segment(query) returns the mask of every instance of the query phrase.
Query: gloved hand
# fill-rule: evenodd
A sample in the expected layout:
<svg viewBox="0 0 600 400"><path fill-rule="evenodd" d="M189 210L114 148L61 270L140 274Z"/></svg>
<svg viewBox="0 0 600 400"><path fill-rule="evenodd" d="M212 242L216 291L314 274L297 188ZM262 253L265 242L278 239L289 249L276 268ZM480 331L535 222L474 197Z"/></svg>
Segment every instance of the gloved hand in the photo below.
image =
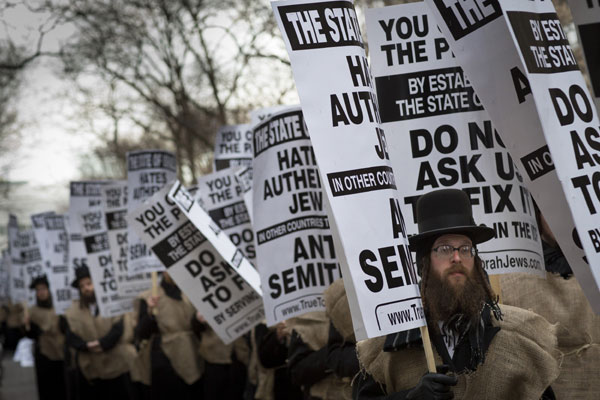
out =
<svg viewBox="0 0 600 400"><path fill-rule="evenodd" d="M450 388L451 386L455 386L459 379L456 377L446 375L449 369L447 365L436 366L437 373L428 373L423 376L422 377L416 387L409 392L406 396L406 400L432 400L453 399L454 395Z"/></svg>

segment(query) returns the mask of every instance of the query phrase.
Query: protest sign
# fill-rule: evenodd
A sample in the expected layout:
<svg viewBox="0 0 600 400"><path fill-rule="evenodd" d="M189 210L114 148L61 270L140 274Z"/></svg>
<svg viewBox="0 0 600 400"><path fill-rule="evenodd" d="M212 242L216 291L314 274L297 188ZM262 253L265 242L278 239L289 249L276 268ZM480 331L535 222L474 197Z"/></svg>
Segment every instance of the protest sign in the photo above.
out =
<svg viewBox="0 0 600 400"><path fill-rule="evenodd" d="M235 246L254 264L256 257L253 232L247 208L243 198L244 192L237 178L237 168L228 168L198 178L198 188L194 197L217 225L224 231ZM242 170L249 170L247 166Z"/></svg>
<svg viewBox="0 0 600 400"><path fill-rule="evenodd" d="M132 212L145 200L149 198L169 182L175 179L177 170L175 157L172 153L160 150L145 150L127 153L127 168L128 196L127 209L128 213ZM153 271L160 271L164 269L163 265L152 253L145 243L137 235L134 230L129 227L127 236L128 244L127 273L132 276Z"/></svg>
<svg viewBox="0 0 600 400"><path fill-rule="evenodd" d="M600 206L600 156L597 141L599 123L596 110L552 3L548 1L522 1L518 0L451 2L440 0L426 0L453 51L493 121L495 126L523 175L524 181L538 204L593 308L600 313L600 227L598 213Z"/></svg>
<svg viewBox="0 0 600 400"><path fill-rule="evenodd" d="M10 296L13 304L27 302L27 289L25 286L25 275L23 271L23 264L20 251L19 234L19 229L17 217L10 213L7 229L9 249L10 269Z"/></svg>
<svg viewBox="0 0 600 400"><path fill-rule="evenodd" d="M127 268L127 236L128 232L127 223L127 181L117 181L106 185L102 188L104 212L111 258L116 279L117 289L118 295L122 297L135 297L151 287L151 273L139 273L135 275L129 275Z"/></svg>
<svg viewBox="0 0 600 400"><path fill-rule="evenodd" d="M47 263L48 263L46 270L48 274L49 288L52 295L53 305L57 314L61 315L69 308L72 302L74 290L70 287L72 280L69 271L69 260L68 249L69 239L66 227L66 215L47 215L44 220L46 235L49 247Z"/></svg>
<svg viewBox="0 0 600 400"><path fill-rule="evenodd" d="M600 112L600 2L597 0L568 0L568 2L583 52L591 82L593 94L597 110Z"/></svg>
<svg viewBox="0 0 600 400"><path fill-rule="evenodd" d="M253 170L251 165L247 167L239 167L234 169L234 173L237 181L242 191L242 197L247 211L251 223L252 221L253 204L252 202L253 196L252 192L253 180Z"/></svg>
<svg viewBox="0 0 600 400"><path fill-rule="evenodd" d="M133 310L133 299L129 297L122 298L117 291L117 282L112 261L108 238L106 219L104 214L103 193L103 185L98 185L98 201L78 213L79 223L82 229L82 236L87 255L87 260L94 289L97 304L99 308L100 315L104 317L111 317L120 315Z"/></svg>
<svg viewBox="0 0 600 400"><path fill-rule="evenodd" d="M324 310L323 291L341 276L326 211L324 210L322 185L312 146L300 107L293 106L275 113L254 128L254 156L253 169L255 173L253 183L254 225L257 247L257 263L265 291L264 298L267 324L272 325L283 320L312 311Z"/></svg>
<svg viewBox="0 0 600 400"><path fill-rule="evenodd" d="M302 108L331 211L329 216L340 246L335 248L343 270L344 283L348 296L355 333L358 340L423 326L425 322L416 276L410 253L393 172L380 119L374 86L365 53L363 40L352 1L316 1L312 2L278 1L272 5L289 54ZM295 137L304 131L297 125L283 122L255 138L255 158L261 149ZM260 264L260 238L257 233L259 263Z"/></svg>
<svg viewBox="0 0 600 400"><path fill-rule="evenodd" d="M19 231L17 242L14 244L20 253L20 258L24 275L24 283L27 293L27 300L29 305L32 306L36 304L36 298L35 291L28 289L35 278L44 275L45 271L38 243L35 237L33 229Z"/></svg>
<svg viewBox="0 0 600 400"><path fill-rule="evenodd" d="M222 126L218 131L216 136L214 154L214 171L219 171L228 168L238 166L247 166L252 164L252 145L251 138L252 132L250 124L242 124L240 125L234 125Z"/></svg>
<svg viewBox="0 0 600 400"><path fill-rule="evenodd" d="M47 259L48 261L49 244L47 240L45 228L45 218L50 215L54 215L54 211L48 211L31 215L32 228L37 242L38 242L40 252L44 267L47 268L49 264L48 265Z"/></svg>
<svg viewBox="0 0 600 400"><path fill-rule="evenodd" d="M128 224L147 245L163 264L169 274L203 316L214 331L225 343L229 343L247 332L264 318L261 295L251 288L231 264L223 258L211 243L194 225L168 196L171 186L167 186L128 214ZM212 228L219 231L218 227L213 223ZM235 261L245 258L241 255Z"/></svg>
<svg viewBox="0 0 600 400"><path fill-rule="evenodd" d="M82 234L83 229L80 214L85 211L100 204L102 196L101 190L101 186L107 183L106 181L74 181L70 183L70 195L68 216L66 220L67 231L69 239L68 248L69 264L69 277L72 282L75 278L75 269L84 266L89 267L87 260L87 253L83 239ZM78 293L76 289L74 295Z"/></svg>
<svg viewBox="0 0 600 400"><path fill-rule="evenodd" d="M203 208L194 199L194 195L188 190L186 190L177 180L168 195L169 199L175 202L182 212L211 244L219 255L228 262L245 281L251 287L262 297L262 292L259 274L244 254L229 238L219 226Z"/></svg>
<svg viewBox="0 0 600 400"><path fill-rule="evenodd" d="M477 246L485 269L489 275L516 272L533 273L545 277L543 253L531 197L507 150L496 132L488 114L483 108L470 83L450 51L448 44L436 25L426 5L421 2L367 10L366 17L372 67L380 112L398 188L401 195L400 208L404 216L408 235L417 234L416 204L420 195L442 188L460 188L468 194L472 204L474 220L496 230L496 239Z"/></svg>

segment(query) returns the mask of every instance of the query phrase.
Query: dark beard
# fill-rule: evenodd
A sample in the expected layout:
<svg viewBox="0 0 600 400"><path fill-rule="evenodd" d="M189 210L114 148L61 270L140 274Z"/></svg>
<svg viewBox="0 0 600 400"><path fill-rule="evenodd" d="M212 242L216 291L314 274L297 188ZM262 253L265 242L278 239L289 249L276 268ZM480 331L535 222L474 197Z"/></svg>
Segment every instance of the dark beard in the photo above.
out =
<svg viewBox="0 0 600 400"><path fill-rule="evenodd" d="M80 294L80 298L83 305L87 307L92 304L95 304L96 302L95 293L90 294L92 295L86 295Z"/></svg>
<svg viewBox="0 0 600 400"><path fill-rule="evenodd" d="M45 300L41 300L37 298L36 299L36 303L38 307L45 308L51 308L52 306L52 301L50 297L49 298Z"/></svg>
<svg viewBox="0 0 600 400"><path fill-rule="evenodd" d="M485 288L485 284L479 274L475 267L469 274L465 268L461 264L450 267L450 269L445 271L445 276L439 279L438 275L430 271L427 284L426 293L422 294L426 301L426 308L427 317L434 329L438 326L438 321L450 324L447 327L456 331L461 330L456 326L452 326L452 321L457 321L456 316L463 316L459 320L463 322L470 322L474 323L478 321L484 303L487 299ZM466 278L463 284L452 285L448 281L448 274L457 270L463 272Z"/></svg>

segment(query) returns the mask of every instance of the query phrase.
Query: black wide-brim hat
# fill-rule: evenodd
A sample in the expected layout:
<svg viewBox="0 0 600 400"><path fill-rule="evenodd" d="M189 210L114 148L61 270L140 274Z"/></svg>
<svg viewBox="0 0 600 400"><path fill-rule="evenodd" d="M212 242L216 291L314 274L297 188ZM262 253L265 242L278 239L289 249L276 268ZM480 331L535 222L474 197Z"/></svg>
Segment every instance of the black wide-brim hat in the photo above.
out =
<svg viewBox="0 0 600 400"><path fill-rule="evenodd" d="M471 203L467 194L461 190L455 189L442 189L425 194L418 199L416 210L416 216L419 234L409 237L410 250L416 251L425 245L431 246L436 238L445 234L462 234L469 237L474 245L488 241L496 235L494 230L484 225L477 225L473 219Z"/></svg>
<svg viewBox="0 0 600 400"><path fill-rule="evenodd" d="M91 278L89 270L87 266L83 266L75 269L75 278L73 282L71 284L72 288L79 289L79 281L84 278Z"/></svg>
<svg viewBox="0 0 600 400"><path fill-rule="evenodd" d="M49 286L48 280L46 275L41 275L36 277L35 277L32 281L29 287L29 289L36 289L36 286L39 284L45 284L48 288Z"/></svg>

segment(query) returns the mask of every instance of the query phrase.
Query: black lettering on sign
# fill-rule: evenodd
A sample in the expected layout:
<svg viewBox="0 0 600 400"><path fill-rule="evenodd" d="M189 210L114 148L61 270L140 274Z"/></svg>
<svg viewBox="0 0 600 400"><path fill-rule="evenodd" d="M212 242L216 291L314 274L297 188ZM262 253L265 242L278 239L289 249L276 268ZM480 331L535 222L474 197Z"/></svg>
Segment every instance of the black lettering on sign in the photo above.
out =
<svg viewBox="0 0 600 400"><path fill-rule="evenodd" d="M189 221L188 221L164 239L152 247L152 251L160 260L167 269L183 258L207 240L193 224Z"/></svg>
<svg viewBox="0 0 600 400"><path fill-rule="evenodd" d="M359 263L362 270L369 278L364 280L365 285L370 292L377 293L386 288L390 289L418 283L411 255L407 247L402 245L377 248L376 252L366 249L360 252L359 257Z"/></svg>
<svg viewBox="0 0 600 400"><path fill-rule="evenodd" d="M559 88L549 88L548 91L557 117L561 126L571 125L575 120L576 115L582 122L591 122L593 119L593 110L590 99L588 99L587 92L580 86L575 84L570 86L568 94Z"/></svg>
<svg viewBox="0 0 600 400"><path fill-rule="evenodd" d="M472 86L460 67L447 68L381 77L376 78L377 95L382 122L390 122L470 111L481 111L483 107Z"/></svg>
<svg viewBox="0 0 600 400"><path fill-rule="evenodd" d="M85 237L84 240L85 247L88 254L92 254L103 251L109 250L109 246L108 237L107 233L102 233L96 235Z"/></svg>
<svg viewBox="0 0 600 400"><path fill-rule="evenodd" d="M142 151L128 154L127 159L128 167L128 171L134 171L148 169L166 169L173 172L176 172L176 160L173 154L162 151Z"/></svg>
<svg viewBox="0 0 600 400"><path fill-rule="evenodd" d="M70 182L70 197L97 197L101 196L100 190L103 183L97 182L86 182L80 181L82 182Z"/></svg>
<svg viewBox="0 0 600 400"><path fill-rule="evenodd" d="M108 230L115 230L127 228L127 210L119 210L121 211L107 212L105 215Z"/></svg>
<svg viewBox="0 0 600 400"><path fill-rule="evenodd" d="M600 22L578 26L581 42L591 81L595 98L600 98L600 39Z"/></svg>
<svg viewBox="0 0 600 400"><path fill-rule="evenodd" d="M459 40L461 38L483 26L491 22L502 15L502 10L498 0L434 0L435 5L438 9L455 40Z"/></svg>
<svg viewBox="0 0 600 400"><path fill-rule="evenodd" d="M223 207L211 210L208 213L213 221L217 223L221 229L227 229L250 222L248 212L244 202L240 201Z"/></svg>
<svg viewBox="0 0 600 400"><path fill-rule="evenodd" d="M511 74L513 82L519 103L520 104L526 101L526 96L532 93L528 78L523 73L518 67L511 68Z"/></svg>
<svg viewBox="0 0 600 400"><path fill-rule="evenodd" d="M600 253L600 228L593 228L595 229L588 230L588 234L592 243L592 244L596 253Z"/></svg>
<svg viewBox="0 0 600 400"><path fill-rule="evenodd" d="M539 178L555 169L551 154L547 145L521 158L525 171L532 181Z"/></svg>
<svg viewBox="0 0 600 400"><path fill-rule="evenodd" d="M247 157L241 157L239 158L217 159L215 161L215 171L219 171L227 168L240 166L247 167L252 166L252 159Z"/></svg>
<svg viewBox="0 0 600 400"><path fill-rule="evenodd" d="M392 168L385 166L373 167L332 173L327 175L330 188L334 197L387 189L396 189L394 174Z"/></svg>
<svg viewBox="0 0 600 400"><path fill-rule="evenodd" d="M597 213L597 208L600 201L600 172L595 172L592 174L579 176L571 179L574 188L579 189L586 203L589 212L592 216Z"/></svg>
<svg viewBox="0 0 600 400"><path fill-rule="evenodd" d="M556 13L506 12L513 29L527 68L530 73L552 73L578 70L577 61Z"/></svg>
<svg viewBox="0 0 600 400"><path fill-rule="evenodd" d="M47 216L45 219L46 230L61 230L65 229L64 217L61 215L53 215L51 216Z"/></svg>
<svg viewBox="0 0 600 400"><path fill-rule="evenodd" d="M302 111L291 112L280 114L255 128L253 134L254 148L254 157L256 157L273 146L297 140L306 139L309 137L303 117Z"/></svg>
<svg viewBox="0 0 600 400"><path fill-rule="evenodd" d="M357 46L364 47L358 20L352 3L344 1L326 2L287 6L279 7L278 11L291 46L293 51L309 49L348 46Z"/></svg>
<svg viewBox="0 0 600 400"><path fill-rule="evenodd" d="M272 299L276 299L283 295L289 295L297 291L305 288L318 287L327 287L341 276L339 264L336 262L330 262L312 261L304 264L299 264L275 274L270 275L268 279L270 292L268 293Z"/></svg>
<svg viewBox="0 0 600 400"><path fill-rule="evenodd" d="M316 216L307 216L291 219L266 228L257 232L257 243L262 244L272 240L274 240L289 234L303 230L310 229L329 229L328 217L315 215Z"/></svg>

